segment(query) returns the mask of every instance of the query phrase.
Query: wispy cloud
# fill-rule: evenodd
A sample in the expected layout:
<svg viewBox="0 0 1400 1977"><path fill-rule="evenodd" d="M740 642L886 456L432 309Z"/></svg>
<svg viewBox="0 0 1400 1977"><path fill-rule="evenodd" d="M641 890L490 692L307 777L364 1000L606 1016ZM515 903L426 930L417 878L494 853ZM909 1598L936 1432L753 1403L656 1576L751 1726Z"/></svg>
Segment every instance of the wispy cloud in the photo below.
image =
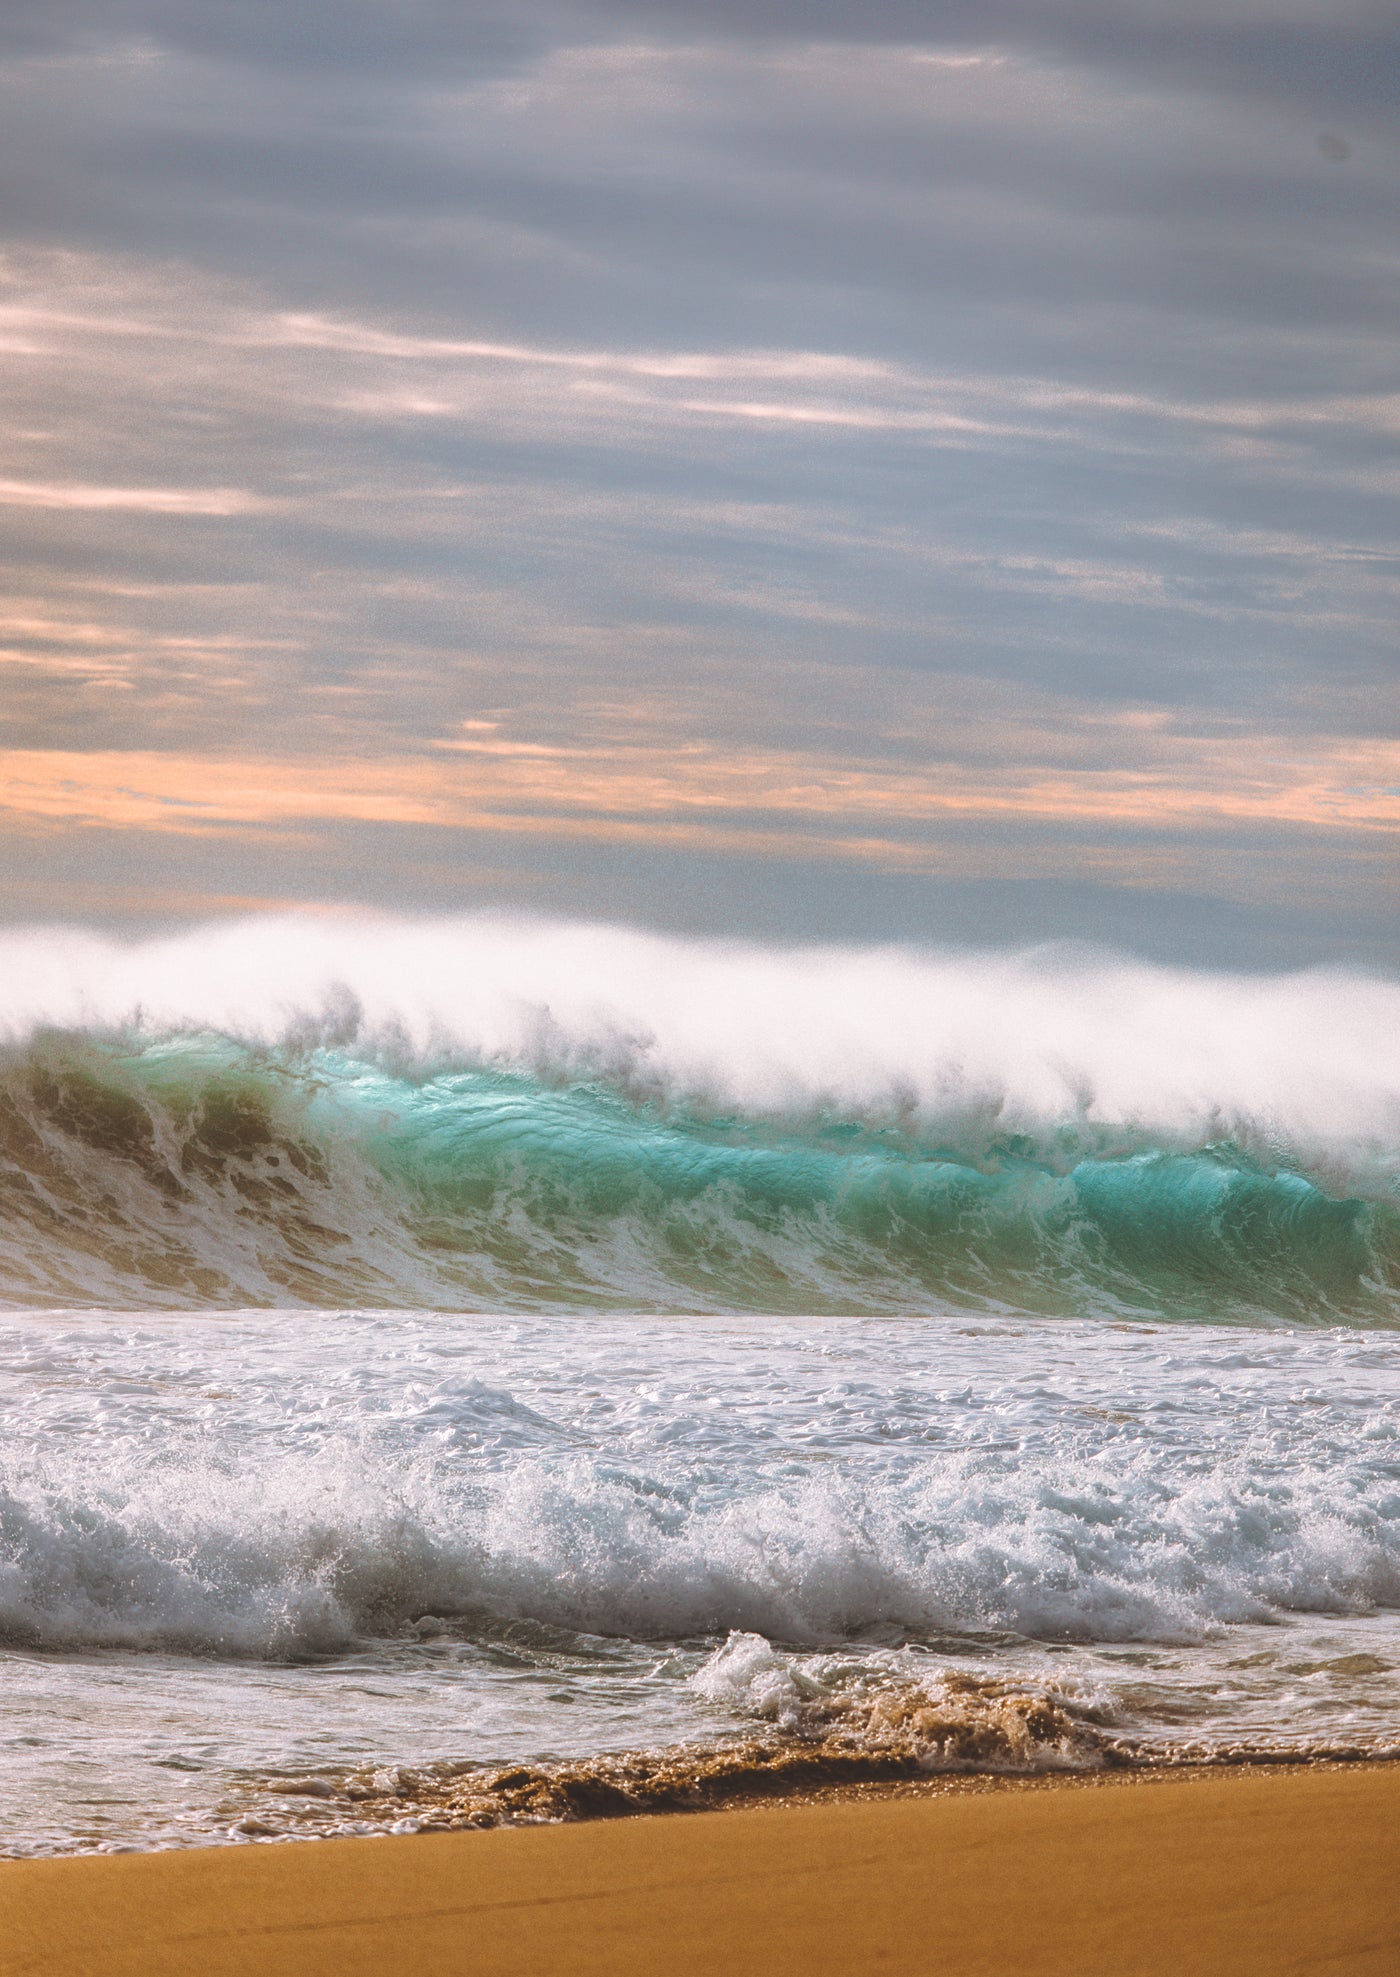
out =
<svg viewBox="0 0 1400 1977"><path fill-rule="evenodd" d="M0 479L0 505L40 509L111 510L158 515L226 516L256 512L272 505L247 491L225 488L114 487L75 483L62 484Z"/></svg>
<svg viewBox="0 0 1400 1977"><path fill-rule="evenodd" d="M1287 737L1238 731L1202 736L1176 733L1158 711L1142 710L1100 719L1092 739L1063 737L1056 753L1096 756L1088 762L1043 761L1029 745L1018 762L840 760L789 750L719 750L694 741L665 753L652 744L552 745L490 734L491 723L472 722L429 757L322 760L281 756L237 760L135 751L13 751L0 762L0 807L31 816L181 830L235 823L284 823L308 819L431 825L455 829L676 839L785 853L799 832L805 845L876 862L936 855L940 826L965 819L1183 830L1260 824L1400 834L1400 744L1332 737L1301 752Z"/></svg>

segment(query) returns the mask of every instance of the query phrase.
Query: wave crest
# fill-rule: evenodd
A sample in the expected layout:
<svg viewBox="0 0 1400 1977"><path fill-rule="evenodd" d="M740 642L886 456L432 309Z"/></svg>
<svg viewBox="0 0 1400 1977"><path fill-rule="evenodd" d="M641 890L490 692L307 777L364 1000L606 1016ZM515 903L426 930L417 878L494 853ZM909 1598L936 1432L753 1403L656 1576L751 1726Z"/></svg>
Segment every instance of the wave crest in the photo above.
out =
<svg viewBox="0 0 1400 1977"><path fill-rule="evenodd" d="M220 1038L144 1041L46 1036L0 1069L0 1259L6 1304L171 1308L257 1305L870 1313L951 1310L1221 1320L1278 1318L1388 1324L1400 1317L1400 1213L1388 1200L1332 1197L1310 1175L1260 1161L1228 1141L1181 1151L1125 1135L1117 1152L1068 1122L1046 1141L1014 1134L943 1145L838 1118L783 1123L640 1104L595 1083L553 1088L528 1075L475 1069L415 1081L343 1053L263 1054Z"/></svg>

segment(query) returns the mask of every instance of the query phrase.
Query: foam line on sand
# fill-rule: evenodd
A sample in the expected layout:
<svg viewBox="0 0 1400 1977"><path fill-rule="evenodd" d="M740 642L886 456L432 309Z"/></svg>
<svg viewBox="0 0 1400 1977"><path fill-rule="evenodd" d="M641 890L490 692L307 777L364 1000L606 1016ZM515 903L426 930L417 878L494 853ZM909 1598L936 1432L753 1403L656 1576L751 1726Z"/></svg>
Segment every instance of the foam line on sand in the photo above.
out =
<svg viewBox="0 0 1400 1977"><path fill-rule="evenodd" d="M569 1826L10 1863L0 1866L0 1969L6 1977L293 1977L361 1977L409 1970L417 1977L628 1977L667 1972L668 1977L816 1977L816 1973L985 1973L985 1977L1182 1977L1293 1977L1293 1972L1392 1977L1400 1965L1400 1766L871 1800Z"/></svg>

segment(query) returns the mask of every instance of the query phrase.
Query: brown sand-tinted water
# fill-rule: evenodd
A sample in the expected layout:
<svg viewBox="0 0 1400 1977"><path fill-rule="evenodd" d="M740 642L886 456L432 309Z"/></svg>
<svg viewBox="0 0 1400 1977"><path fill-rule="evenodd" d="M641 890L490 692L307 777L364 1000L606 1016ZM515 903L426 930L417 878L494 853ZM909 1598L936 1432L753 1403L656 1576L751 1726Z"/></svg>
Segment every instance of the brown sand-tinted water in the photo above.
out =
<svg viewBox="0 0 1400 1977"><path fill-rule="evenodd" d="M396 1825L410 1818L423 1830L624 1817L652 1812L701 1811L748 1800L794 1798L860 1784L927 1780L931 1775L1000 1774L1125 1767L1137 1761L1130 1746L1114 1740L1052 1698L970 1675L944 1675L936 1686L891 1684L812 1699L802 1732L742 1738L711 1746L682 1746L552 1763L489 1767L389 1768L344 1779L334 1786L320 1777L273 1779L267 1789L278 1801L275 1822L254 1812L240 1824L245 1835L325 1828L329 1805L340 1805L358 1825Z"/></svg>

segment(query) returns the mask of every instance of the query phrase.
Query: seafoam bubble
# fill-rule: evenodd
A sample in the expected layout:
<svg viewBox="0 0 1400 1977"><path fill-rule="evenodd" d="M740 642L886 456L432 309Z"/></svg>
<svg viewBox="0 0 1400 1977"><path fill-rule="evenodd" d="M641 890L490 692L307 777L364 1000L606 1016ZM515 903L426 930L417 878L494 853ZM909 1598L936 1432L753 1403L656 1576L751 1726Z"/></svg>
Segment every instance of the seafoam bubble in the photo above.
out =
<svg viewBox="0 0 1400 1977"><path fill-rule="evenodd" d="M1027 1687L1025 1683L936 1664L926 1654L870 1652L860 1657L782 1653L760 1635L732 1633L691 1678L697 1692L737 1713L770 1722L789 1735L839 1748L901 1755L922 1770L1031 1770L1090 1767L1125 1759L1125 1751L1104 1733L1108 1712L1103 1699Z"/></svg>

